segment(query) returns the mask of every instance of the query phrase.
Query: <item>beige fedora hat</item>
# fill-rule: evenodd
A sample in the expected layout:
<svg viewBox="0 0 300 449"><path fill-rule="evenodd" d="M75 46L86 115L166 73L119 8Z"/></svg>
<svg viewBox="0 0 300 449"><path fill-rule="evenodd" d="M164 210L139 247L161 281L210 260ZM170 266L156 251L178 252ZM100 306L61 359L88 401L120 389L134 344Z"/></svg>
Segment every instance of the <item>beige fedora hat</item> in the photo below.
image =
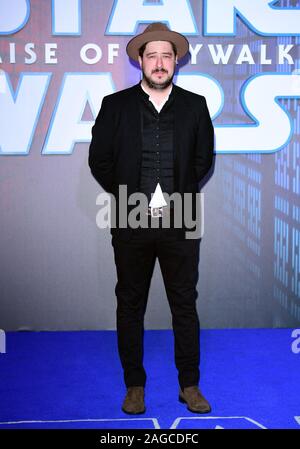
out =
<svg viewBox="0 0 300 449"><path fill-rule="evenodd" d="M154 22L147 26L147 28L140 34L131 39L127 44L126 51L129 57L134 60L138 61L139 52L139 48L146 43L153 41L168 41L174 43L177 49L177 53L178 59L182 58L189 50L189 42L184 36L179 33L170 30L166 24L159 22Z"/></svg>

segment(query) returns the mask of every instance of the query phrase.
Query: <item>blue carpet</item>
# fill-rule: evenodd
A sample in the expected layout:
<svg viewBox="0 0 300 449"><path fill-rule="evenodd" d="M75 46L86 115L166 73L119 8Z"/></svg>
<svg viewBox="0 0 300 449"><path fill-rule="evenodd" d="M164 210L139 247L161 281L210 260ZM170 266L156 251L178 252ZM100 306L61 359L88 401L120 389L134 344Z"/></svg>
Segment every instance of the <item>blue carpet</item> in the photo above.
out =
<svg viewBox="0 0 300 449"><path fill-rule="evenodd" d="M182 429L223 428L300 428L300 354L294 354L291 349L291 329L234 329L230 330L201 330L201 389L212 405L212 412L204 416L190 413L178 400L178 387L177 372L173 358L173 334L170 330L145 332L145 367L148 374L145 397L147 409L145 415L129 416L122 412L120 408L126 391L117 351L116 333L112 331L48 332L7 332L6 337L6 354L0 354L0 428L72 428L125 429L175 428Z"/></svg>

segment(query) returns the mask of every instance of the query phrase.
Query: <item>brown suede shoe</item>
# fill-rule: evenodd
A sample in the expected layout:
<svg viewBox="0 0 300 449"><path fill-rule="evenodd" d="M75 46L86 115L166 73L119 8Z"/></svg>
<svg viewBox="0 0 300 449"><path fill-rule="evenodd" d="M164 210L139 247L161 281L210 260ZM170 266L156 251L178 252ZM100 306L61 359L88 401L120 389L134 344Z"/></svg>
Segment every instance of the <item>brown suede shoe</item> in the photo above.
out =
<svg viewBox="0 0 300 449"><path fill-rule="evenodd" d="M133 387L128 387L126 396L123 403L122 408L123 411L128 414L141 414L145 412L144 395L144 387L142 386L137 386Z"/></svg>
<svg viewBox="0 0 300 449"><path fill-rule="evenodd" d="M179 401L187 404L187 408L192 412L197 413L207 413L211 412L211 408L209 403L208 402L201 393L198 387L199 386L191 386L189 387L185 387L183 391L180 388L179 395Z"/></svg>

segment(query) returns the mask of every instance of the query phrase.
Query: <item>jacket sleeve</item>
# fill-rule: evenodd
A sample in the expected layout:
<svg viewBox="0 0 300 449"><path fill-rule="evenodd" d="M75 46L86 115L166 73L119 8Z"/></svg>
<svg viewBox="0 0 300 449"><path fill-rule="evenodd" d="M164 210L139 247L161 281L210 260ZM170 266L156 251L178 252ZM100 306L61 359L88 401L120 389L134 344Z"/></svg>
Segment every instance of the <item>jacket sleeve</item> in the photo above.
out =
<svg viewBox="0 0 300 449"><path fill-rule="evenodd" d="M214 131L212 123L207 106L206 101L204 97L202 97L202 105L200 114L200 118L198 126L197 134L195 155L195 159L194 159L197 182L200 182L209 170L212 164L213 159L214 141Z"/></svg>
<svg viewBox="0 0 300 449"><path fill-rule="evenodd" d="M88 163L92 174L97 181L105 191L111 193L113 185L113 139L114 132L113 129L113 117L108 105L107 97L103 97L102 104L94 125L92 128L92 138L89 149Z"/></svg>

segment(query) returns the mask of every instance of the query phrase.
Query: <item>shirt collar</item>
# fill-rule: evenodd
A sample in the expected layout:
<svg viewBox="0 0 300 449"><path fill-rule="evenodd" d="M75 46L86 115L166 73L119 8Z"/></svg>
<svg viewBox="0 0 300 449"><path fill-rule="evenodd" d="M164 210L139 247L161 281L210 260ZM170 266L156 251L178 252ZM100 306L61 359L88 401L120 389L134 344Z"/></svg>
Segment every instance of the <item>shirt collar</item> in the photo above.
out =
<svg viewBox="0 0 300 449"><path fill-rule="evenodd" d="M172 83L168 92L165 97L160 106L157 105L154 100L151 96L145 89L143 86L141 80L140 83L141 91L145 98L152 102L155 107L159 112L168 100L170 96L173 89L173 83Z"/></svg>

